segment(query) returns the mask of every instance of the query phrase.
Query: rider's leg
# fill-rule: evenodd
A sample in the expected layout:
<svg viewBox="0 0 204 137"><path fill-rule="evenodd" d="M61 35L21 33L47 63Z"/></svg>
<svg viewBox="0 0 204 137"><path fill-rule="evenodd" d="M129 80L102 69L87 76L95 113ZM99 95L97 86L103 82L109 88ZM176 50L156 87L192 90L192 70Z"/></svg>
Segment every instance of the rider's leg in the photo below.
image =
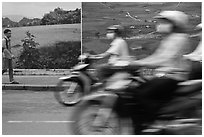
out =
<svg viewBox="0 0 204 137"><path fill-rule="evenodd" d="M101 82L107 81L106 80L106 78L110 77L114 72L111 66L112 65L107 64L103 64L99 66L98 66L97 70L97 74L100 81Z"/></svg>
<svg viewBox="0 0 204 137"><path fill-rule="evenodd" d="M192 67L191 71L189 75L189 79L191 80L196 79L202 79L202 63L196 61L192 61Z"/></svg>
<svg viewBox="0 0 204 137"><path fill-rule="evenodd" d="M165 78L156 78L141 85L136 92L138 92L138 98L141 102L147 109L147 111L152 113L157 111L155 110L159 108L161 104L160 103L161 99L162 101L166 101L170 99L172 99L171 98L173 94L173 90L174 92L177 87L177 84L179 81L173 79Z"/></svg>

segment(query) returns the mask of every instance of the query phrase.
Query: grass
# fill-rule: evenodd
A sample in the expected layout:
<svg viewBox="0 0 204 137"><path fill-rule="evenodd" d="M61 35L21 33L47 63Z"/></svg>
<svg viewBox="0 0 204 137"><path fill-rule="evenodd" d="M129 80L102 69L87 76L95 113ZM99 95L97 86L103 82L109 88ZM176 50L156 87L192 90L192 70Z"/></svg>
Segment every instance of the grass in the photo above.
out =
<svg viewBox="0 0 204 137"><path fill-rule="evenodd" d="M134 48L140 46L144 47L141 50L132 52L137 58L142 58L150 54L158 47L161 37L154 36L150 35L145 35L154 31L155 31L155 24L153 18L155 16L161 11L166 10L179 10L185 12L189 17L189 32L198 24L201 22L201 2L167 2L169 3L161 2L133 2L135 3L129 2L111 2L113 3L105 2L83 2L82 5L83 12L82 13L82 40L83 46L86 50L83 52L90 51L97 53L101 53L107 50L109 46L107 45L111 42L105 39L106 28L110 25L115 24L120 24L126 27L126 28L130 28L130 26L134 26L135 28L130 30L129 37L138 37L135 39L128 39L126 40L131 48ZM191 49L193 49L197 46L198 40L196 39L191 39ZM126 17L127 11L133 18L134 16L142 21L137 21L127 16ZM98 33L100 37L98 39L97 34Z"/></svg>
<svg viewBox="0 0 204 137"><path fill-rule="evenodd" d="M22 44L21 41L26 35L25 36L26 31L30 31L36 38L34 39L41 45L38 47L51 46L55 43L61 41L66 41L64 42L71 41L81 41L81 24L64 24L62 25L51 25L39 26L23 27L11 28L12 34L12 38L11 42L12 46L16 47L17 48L13 48L12 51L16 57L17 56L18 56L22 48L15 45L20 45Z"/></svg>

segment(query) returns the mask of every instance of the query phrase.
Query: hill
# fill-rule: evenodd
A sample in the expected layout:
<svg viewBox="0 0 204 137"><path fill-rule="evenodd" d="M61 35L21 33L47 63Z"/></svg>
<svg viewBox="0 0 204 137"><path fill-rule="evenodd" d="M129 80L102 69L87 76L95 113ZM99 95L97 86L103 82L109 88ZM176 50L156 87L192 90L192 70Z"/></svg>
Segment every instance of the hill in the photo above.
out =
<svg viewBox="0 0 204 137"><path fill-rule="evenodd" d="M25 17L18 22L19 26L35 26L40 25L41 21L42 20L37 18L31 19L29 19Z"/></svg>
<svg viewBox="0 0 204 137"><path fill-rule="evenodd" d="M18 23L10 20L8 17L4 17L3 19L2 17L2 26L3 28L8 27L18 27Z"/></svg>
<svg viewBox="0 0 204 137"><path fill-rule="evenodd" d="M3 15L3 17L6 17L15 22L19 22L20 20L24 18L24 16L20 15Z"/></svg>
<svg viewBox="0 0 204 137"><path fill-rule="evenodd" d="M57 8L44 15L42 19L36 18L30 19L25 17L23 18L18 22L10 21L12 20L7 17L6 18L2 18L2 26L3 28L8 27L14 27L31 26L46 25L63 24L69 24L80 23L81 21L81 9L79 9L67 11L60 8Z"/></svg>

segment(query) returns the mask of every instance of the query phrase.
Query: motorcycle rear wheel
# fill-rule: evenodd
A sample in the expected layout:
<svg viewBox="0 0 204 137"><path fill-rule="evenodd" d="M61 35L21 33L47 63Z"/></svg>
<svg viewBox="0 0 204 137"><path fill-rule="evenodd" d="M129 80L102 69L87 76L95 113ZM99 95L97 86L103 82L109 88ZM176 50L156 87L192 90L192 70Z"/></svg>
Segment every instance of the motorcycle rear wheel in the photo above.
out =
<svg viewBox="0 0 204 137"><path fill-rule="evenodd" d="M54 92L54 95L57 101L61 104L67 106L72 106L80 102L82 97L83 97L83 93L82 89L83 91L81 84L77 81L73 80L65 81L64 80L60 81L57 85L57 90L58 91Z"/></svg>

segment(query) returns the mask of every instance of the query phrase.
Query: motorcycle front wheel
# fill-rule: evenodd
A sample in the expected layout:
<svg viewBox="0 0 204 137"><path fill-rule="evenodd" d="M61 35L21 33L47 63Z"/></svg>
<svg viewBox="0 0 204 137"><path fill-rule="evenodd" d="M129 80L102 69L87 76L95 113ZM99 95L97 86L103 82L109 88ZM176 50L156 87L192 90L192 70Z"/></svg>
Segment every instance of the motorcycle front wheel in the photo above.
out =
<svg viewBox="0 0 204 137"><path fill-rule="evenodd" d="M102 108L100 104L94 103L87 103L77 107L77 110L73 113L72 118L75 121L72 126L72 130L74 135L120 135L122 131L120 120L117 114L113 111L112 110L107 119L105 110ZM101 112L102 109L102 114Z"/></svg>
<svg viewBox="0 0 204 137"><path fill-rule="evenodd" d="M83 96L83 91L82 86L77 80L73 80L65 81L64 80L60 81L57 85L57 88L55 92L54 91L54 95L57 101L61 104L67 106L72 106L80 102L80 101Z"/></svg>

